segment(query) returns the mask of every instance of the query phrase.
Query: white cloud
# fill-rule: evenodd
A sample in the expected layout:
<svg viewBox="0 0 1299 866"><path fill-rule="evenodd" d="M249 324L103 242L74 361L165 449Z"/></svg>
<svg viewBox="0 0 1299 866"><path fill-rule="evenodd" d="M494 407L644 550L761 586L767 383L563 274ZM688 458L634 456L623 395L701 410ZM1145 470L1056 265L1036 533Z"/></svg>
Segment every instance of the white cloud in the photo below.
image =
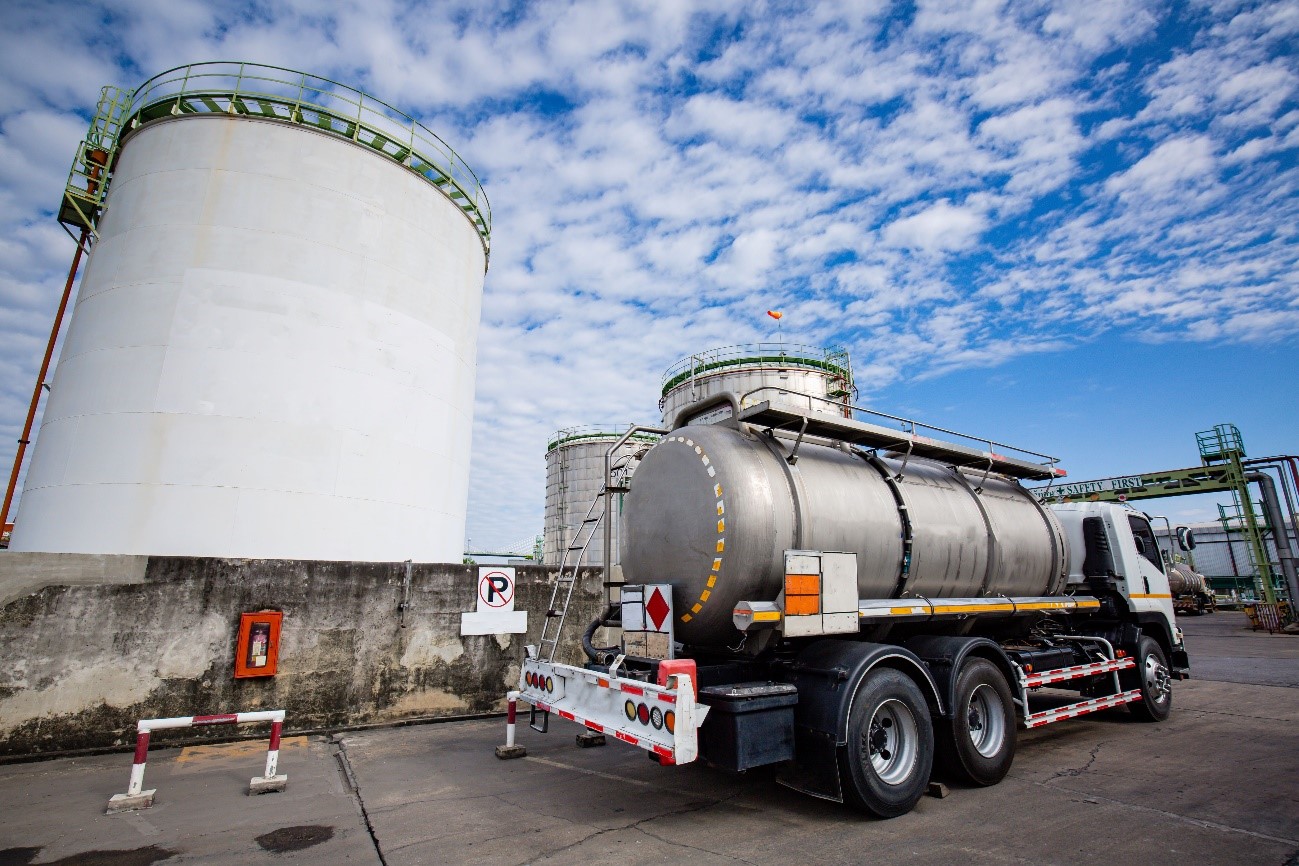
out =
<svg viewBox="0 0 1299 866"><path fill-rule="evenodd" d="M893 222L883 229L882 238L888 245L918 249L924 251L944 251L964 249L974 244L988 223L984 215L973 209L953 205L945 199L924 210Z"/></svg>
<svg viewBox="0 0 1299 866"><path fill-rule="evenodd" d="M540 527L544 438L562 425L654 419L662 369L693 350L771 337L765 308L782 306L786 339L849 346L868 393L900 380L930 379L1117 334L1142 339L1277 342L1296 334L1299 115L1292 47L1299 20L1292 2L1204 8L1170 28L1171 8L1136 1L919 3L910 18L888 2L771 7L741 3L457 0L412 8L395 0L290 0L267 7L133 0L85 7L29 0L0 7L0 215L0 434L16 434L72 244L49 218L100 84L133 85L169 66L224 56L303 69L351 83L421 117L483 176L494 210L493 259L483 304L470 533L481 546L513 541Z"/></svg>

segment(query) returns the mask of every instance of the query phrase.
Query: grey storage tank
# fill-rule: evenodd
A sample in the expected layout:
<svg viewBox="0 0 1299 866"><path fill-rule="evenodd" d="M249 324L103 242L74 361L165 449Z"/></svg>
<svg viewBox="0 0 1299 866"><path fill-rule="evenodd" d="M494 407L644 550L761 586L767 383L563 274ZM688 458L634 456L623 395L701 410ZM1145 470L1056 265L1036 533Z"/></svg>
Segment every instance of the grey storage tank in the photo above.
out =
<svg viewBox="0 0 1299 866"><path fill-rule="evenodd" d="M572 427L559 430L548 441L546 455L546 494L542 562L556 567L561 564L566 548L572 545L594 499L602 488L606 453L623 434L617 425ZM638 434L613 455L613 474L627 482L634 473L638 455L658 440L657 436ZM604 565L603 531L596 531L582 560L583 565ZM619 517L623 493L614 503L613 550L617 551L620 538ZM625 430L631 425L622 425L621 430Z"/></svg>

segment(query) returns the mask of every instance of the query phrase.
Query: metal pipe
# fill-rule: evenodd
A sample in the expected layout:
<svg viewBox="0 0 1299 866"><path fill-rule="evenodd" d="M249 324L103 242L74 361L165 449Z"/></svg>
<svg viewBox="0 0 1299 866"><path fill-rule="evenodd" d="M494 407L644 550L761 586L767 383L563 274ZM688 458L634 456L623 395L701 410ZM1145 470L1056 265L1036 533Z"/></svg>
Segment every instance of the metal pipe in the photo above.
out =
<svg viewBox="0 0 1299 866"><path fill-rule="evenodd" d="M33 392L22 433L18 441L18 446L0 514L0 535L8 525L8 517L40 399L41 393L60 331L75 279L88 238L88 230L83 229L66 281Z"/></svg>
<svg viewBox="0 0 1299 866"><path fill-rule="evenodd" d="M1299 602L1299 575L1296 570L1295 557L1290 544L1289 535L1285 525L1284 514L1281 510L1275 487L1275 483L1271 476L1263 472L1251 472L1245 476L1247 481L1258 483L1263 496L1263 504L1266 518L1273 529L1273 539L1282 571L1286 579L1292 610L1294 616L1294 605Z"/></svg>
<svg viewBox="0 0 1299 866"><path fill-rule="evenodd" d="M1296 496L1292 493L1290 484L1286 476L1286 467L1285 458L1278 458L1281 462L1272 462L1268 460L1247 461L1245 465L1259 470L1274 470L1278 472L1278 476L1281 483L1281 493L1290 522L1290 534L1299 526L1299 511L1296 507Z"/></svg>

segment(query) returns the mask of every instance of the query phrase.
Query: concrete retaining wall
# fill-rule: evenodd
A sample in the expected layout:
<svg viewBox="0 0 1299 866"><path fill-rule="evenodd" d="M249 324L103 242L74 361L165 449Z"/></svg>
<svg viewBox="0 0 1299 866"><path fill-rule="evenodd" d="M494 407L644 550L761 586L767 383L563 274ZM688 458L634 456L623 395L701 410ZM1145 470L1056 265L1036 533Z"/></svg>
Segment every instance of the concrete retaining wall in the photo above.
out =
<svg viewBox="0 0 1299 866"><path fill-rule="evenodd" d="M503 709L505 691L516 683L524 644L537 642L554 570L536 566L517 567L516 609L529 611L529 635L460 637L460 613L475 609L477 567L441 564L414 564L405 614L398 608L405 594L405 564L12 553L0 554L0 756L23 756L132 743L136 719L284 708L290 731L430 717L454 717ZM277 676L236 680L232 677L239 614L270 608L284 611ZM600 574L592 571L580 580L565 632L568 661L577 661L579 631L598 613L603 599ZM177 740L232 733L227 729L176 731Z"/></svg>

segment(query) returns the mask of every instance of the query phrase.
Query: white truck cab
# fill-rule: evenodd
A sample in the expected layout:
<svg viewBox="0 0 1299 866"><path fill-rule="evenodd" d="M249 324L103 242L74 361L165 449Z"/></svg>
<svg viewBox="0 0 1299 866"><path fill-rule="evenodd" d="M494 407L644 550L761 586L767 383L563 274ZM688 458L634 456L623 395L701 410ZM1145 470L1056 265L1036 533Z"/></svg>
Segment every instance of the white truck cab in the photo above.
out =
<svg viewBox="0 0 1299 866"><path fill-rule="evenodd" d="M1071 591L1101 593L1121 597L1127 608L1126 613L1157 640L1168 654L1174 678L1185 678L1189 668L1181 631L1176 625L1172 595L1164 564L1148 516L1127 506L1102 501L1066 504L1054 504L1049 507L1060 522L1066 537L1070 554L1068 582Z"/></svg>

